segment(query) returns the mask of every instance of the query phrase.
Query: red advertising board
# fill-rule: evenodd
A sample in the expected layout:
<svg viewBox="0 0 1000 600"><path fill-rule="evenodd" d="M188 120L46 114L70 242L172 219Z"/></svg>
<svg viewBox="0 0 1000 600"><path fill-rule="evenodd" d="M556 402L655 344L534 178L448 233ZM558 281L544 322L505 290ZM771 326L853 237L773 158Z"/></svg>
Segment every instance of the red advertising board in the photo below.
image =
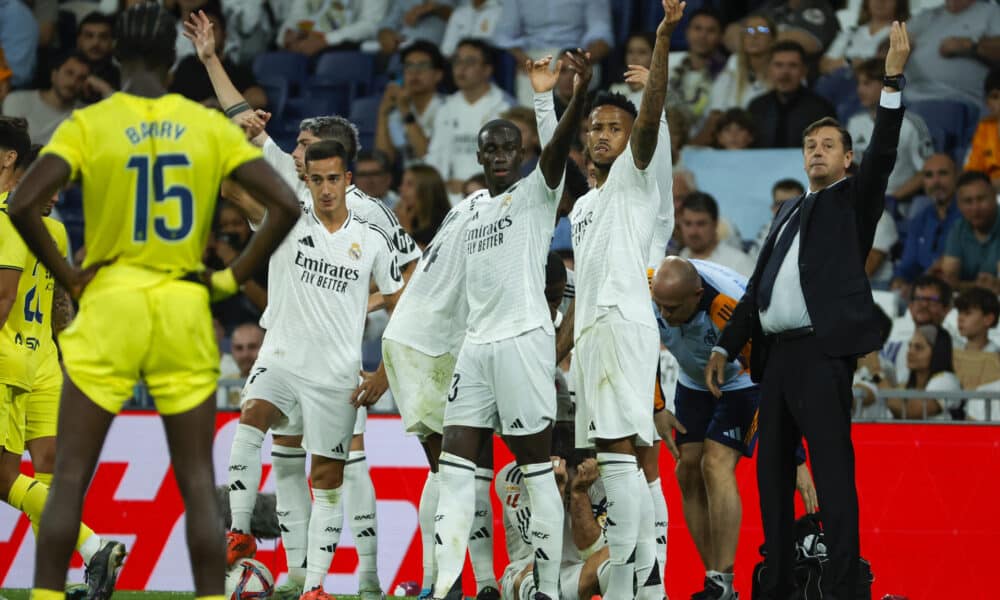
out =
<svg viewBox="0 0 1000 600"><path fill-rule="evenodd" d="M854 430L858 469L863 555L871 561L876 578L872 597L893 593L920 600L988 598L986 574L991 572L994 540L1000 539L1000 523L992 512L1000 492L1000 428L956 425L857 425ZM131 551L119 580L120 589L190 590L192 585L185 544L183 507L171 473L162 427L156 414L136 412L120 415L111 431L85 505L85 521L99 533L124 541ZM421 552L417 521L417 507L426 471L423 454L414 438L403 435L399 419L373 417L368 420L367 455L378 497L379 567L383 585L388 591L401 581L421 579ZM661 458L662 479L670 512L667 590L672 598L684 598L700 588L703 571L684 523L672 460L665 452ZM35 547L28 520L5 505L0 505L0 587L30 587ZM753 464L744 460L737 470L745 508L737 564L737 589L749 600L749 578L762 538ZM357 556L347 527L326 584L332 593L355 593ZM221 414L218 418L214 455L217 483L224 483L236 414ZM283 552L273 544L263 543L258 556L279 577L285 570ZM495 505L497 573L505 563L499 507ZM274 490L266 445L263 489ZM501 444L497 444L497 468L511 458ZM82 579L82 567L76 557L71 579Z"/></svg>

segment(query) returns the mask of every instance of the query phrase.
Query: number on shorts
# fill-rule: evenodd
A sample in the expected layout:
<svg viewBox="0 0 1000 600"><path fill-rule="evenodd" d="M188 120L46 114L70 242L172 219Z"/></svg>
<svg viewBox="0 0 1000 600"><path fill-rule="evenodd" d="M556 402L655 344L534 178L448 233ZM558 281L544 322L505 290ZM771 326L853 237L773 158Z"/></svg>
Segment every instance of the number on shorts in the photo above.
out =
<svg viewBox="0 0 1000 600"><path fill-rule="evenodd" d="M258 367L253 370L248 383L253 384L258 375L262 374L268 370L264 367Z"/></svg>
<svg viewBox="0 0 1000 600"><path fill-rule="evenodd" d="M449 393L447 399L448 402L452 402L457 398L458 392L458 386L460 379L460 374L456 372L453 375L452 381Z"/></svg>

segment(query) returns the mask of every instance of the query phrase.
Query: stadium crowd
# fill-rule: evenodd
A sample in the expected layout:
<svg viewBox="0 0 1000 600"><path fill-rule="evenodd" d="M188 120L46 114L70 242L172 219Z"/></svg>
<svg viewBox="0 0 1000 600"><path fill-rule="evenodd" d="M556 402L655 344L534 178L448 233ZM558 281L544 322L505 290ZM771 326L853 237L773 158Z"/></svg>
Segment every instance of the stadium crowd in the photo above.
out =
<svg viewBox="0 0 1000 600"><path fill-rule="evenodd" d="M673 230L664 233L665 255L713 263L748 279L771 229L740 230L746 197L714 197L684 156L731 154L745 159L746 171L729 173L730 179L761 182L762 160L783 160L801 172L803 131L827 116L841 120L853 139L855 170L875 135L893 21L906 22L913 51L906 66L905 114L884 205L864 267L879 310L882 348L859 359L853 382L855 420L1000 420L1000 401L963 398L954 392L1000 389L1000 125L1000 3L983 0L689 0L671 39L663 126L672 173ZM547 126L544 118L574 120L572 139L565 139L567 167L551 241L545 292L557 331L575 298L574 205L608 177L587 148L591 114L582 107L603 91L618 93L637 109L643 103L664 12L660 2L637 0L162 0L177 21L176 61L170 70L169 91L223 112L238 123L279 173L294 183L302 162L350 158L356 189L386 206L402 231L389 242L390 251L419 256L448 225L450 212L492 183L481 161L483 126L500 118L516 125L525 153L517 175L550 194L549 171L569 125ZM116 15L138 2L131 0L0 0L0 126L25 131L33 145L44 146L74 111L112 96L124 85L121 67L114 58ZM211 305L224 385L218 393L219 407L239 408L242 381L251 386L259 369L270 278L285 276L261 268L240 286L239 293ZM589 509L601 501L596 463L580 462L558 484L570 504L579 593L601 591L618 576L595 539L601 535ZM717 532L699 530L695 516L717 509L704 494L727 469L685 456L668 442L678 459L686 516L703 554L707 578L703 598L733 598L731 563L711 553ZM263 215L243 187L223 184L203 263L222 272L249 246ZM402 281L398 265L375 260L365 278L379 282L365 320L361 356L364 373L376 373L384 356L383 339ZM331 458L340 471L313 467L314 510L347 511L358 521L367 509L321 495L349 484L351 463L365 458L358 425ZM51 215L67 227L70 260L81 265L87 255L81 186L62 189ZM802 175L765 181L769 204L760 204L755 229L808 190ZM490 575L477 582L482 590L551 595L525 565L499 582ZM545 508L526 471L497 465L497 494L523 489L539 513ZM660 392L670 409L683 365L661 344ZM557 71L541 102L535 66L553 56L593 63ZM0 146L0 193L14 189L22 163ZM240 427L280 430L283 405L274 413L243 411ZM327 131L345 126L329 115L342 115L356 127L354 149L328 143ZM233 463L240 468L259 460L260 439L234 441ZM808 505L815 491L805 469L796 482ZM893 397L884 390L942 392L940 397ZM479 478L484 473L474 454L458 458ZM568 371L571 358L556 345L560 368ZM728 277L698 268L704 282ZM574 379L556 381L568 399ZM532 552L528 537L509 552ZM659 485L658 473L646 472L643 484ZM389 392L374 407L393 410ZM425 577L423 588L448 591ZM303 134L316 148L303 152ZM672 423L682 444L683 423Z"/></svg>

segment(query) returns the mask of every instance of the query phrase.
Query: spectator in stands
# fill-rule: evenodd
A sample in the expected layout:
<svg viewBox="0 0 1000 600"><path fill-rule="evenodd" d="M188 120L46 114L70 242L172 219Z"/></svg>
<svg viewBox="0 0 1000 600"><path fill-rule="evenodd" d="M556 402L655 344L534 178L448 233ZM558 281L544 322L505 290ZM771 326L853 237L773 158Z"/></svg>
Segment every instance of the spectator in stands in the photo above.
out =
<svg viewBox="0 0 1000 600"><path fill-rule="evenodd" d="M1000 317L1000 302L995 292L981 287L971 287L959 294L955 301L955 306L958 312L958 326L959 332L966 340L965 350L991 352L1000 352L1000 348L989 339L989 333L991 329L995 328Z"/></svg>
<svg viewBox="0 0 1000 600"><path fill-rule="evenodd" d="M33 143L45 144L62 121L69 117L73 110L82 106L81 97L86 81L90 74L89 64L83 55L71 52L56 63L50 74L50 88L43 90L27 90L11 92L3 102L2 115L23 117L28 121L31 138Z"/></svg>
<svg viewBox="0 0 1000 600"><path fill-rule="evenodd" d="M446 56L451 56L455 51L460 40L468 38L477 39L488 41L492 39L496 25L500 18L502 8L500 0L462 0L461 5L456 8L449 19L441 45L441 52Z"/></svg>
<svg viewBox="0 0 1000 600"><path fill-rule="evenodd" d="M651 32L632 32L626 40L625 53L625 67L630 68L634 65L638 65L648 69L652 59L652 53L655 40L655 34ZM640 106L645 84L641 81L631 81L612 84L609 88L609 91L623 95L637 107ZM671 55L671 65L674 59Z"/></svg>
<svg viewBox="0 0 1000 600"><path fill-rule="evenodd" d="M919 192L923 183L921 169L924 163L934 152L933 140L925 122L918 114L912 111L907 111L901 128L895 165L888 182L887 194L900 199L907 199ZM864 109L850 118L846 126L854 141L854 162L858 165L870 142L874 128L874 117L883 85L884 61L873 58L857 64L855 68L858 96Z"/></svg>
<svg viewBox="0 0 1000 600"><path fill-rule="evenodd" d="M995 190L1000 191L1000 124L1000 78L1000 69L993 69L987 76L984 82L986 116L979 124L973 137L970 151L964 169L968 171L972 170L984 172L991 180Z"/></svg>
<svg viewBox="0 0 1000 600"><path fill-rule="evenodd" d="M239 203L247 204L248 193L233 182L227 181L222 185L221 194L226 201L219 204L215 223L210 244L206 248L205 265L212 269L221 269L230 265L248 243L252 234L246 217L238 207ZM249 321L257 321L267 304L266 272L256 273L241 286L239 294L213 304L213 312L221 321L227 332L231 332L237 324Z"/></svg>
<svg viewBox="0 0 1000 600"><path fill-rule="evenodd" d="M893 249L899 240L898 230L892 217L887 211L883 211L882 215L877 223L872 246L865 260L865 270L873 290L886 290L890 288L894 269L892 258Z"/></svg>
<svg viewBox="0 0 1000 600"><path fill-rule="evenodd" d="M710 10L703 8L691 13L684 35L689 46L687 51L670 52L670 75L668 85L667 105L674 109L682 110L691 123L699 122L707 113L712 89L716 79L726 66L726 57L722 50L722 21L718 14ZM634 64L627 60L626 64Z"/></svg>
<svg viewBox="0 0 1000 600"><path fill-rule="evenodd" d="M717 202L710 194L695 191L683 200L679 219L684 247L680 254L683 258L698 259L714 262L730 268L747 277L752 274L755 264L746 254L727 244L720 243L717 232L719 218Z"/></svg>
<svg viewBox="0 0 1000 600"><path fill-rule="evenodd" d="M967 171L959 177L957 185L957 205L962 217L950 230L945 246L941 267L945 279L953 286L960 289L977 285L1000 293L1000 281L997 276L1000 259L1000 222L996 197L989 177L978 171Z"/></svg>
<svg viewBox="0 0 1000 600"><path fill-rule="evenodd" d="M264 336L264 330L255 322L246 322L234 327L231 337L231 354L240 371L235 376L241 378L245 378L249 376L252 367L257 358Z"/></svg>
<svg viewBox="0 0 1000 600"><path fill-rule="evenodd" d="M0 0L0 47L4 51L7 63L13 74L11 84L14 88L20 88L30 84L33 79L37 58L37 49L39 45L39 27L30 9L19 0Z"/></svg>
<svg viewBox="0 0 1000 600"><path fill-rule="evenodd" d="M463 196L467 196L472 194L477 191L487 189L486 179L484 174L480 173L471 177L464 182L462 192Z"/></svg>
<svg viewBox="0 0 1000 600"><path fill-rule="evenodd" d="M12 87L11 80L12 82L13 73L6 61L2 48L0 48L0 108L2 105L3 101L9 93Z"/></svg>
<svg viewBox="0 0 1000 600"><path fill-rule="evenodd" d="M956 167L951 157L944 154L933 154L925 161L921 174L924 192L933 201L908 218L907 231L902 255L896 266L892 288L901 290L903 297L909 297L909 284L924 272L941 273L940 264L948 234L953 224L960 216L955 199L955 190L957 179Z"/></svg>
<svg viewBox="0 0 1000 600"><path fill-rule="evenodd" d="M542 2L535 0L503 0L500 20L497 24L494 37L498 46L507 50L514 56L518 71L518 77L515 85L518 103L527 106L532 106L533 90L523 67L528 59L537 60L547 55L555 55L563 48L582 48L591 55L591 63L597 66L608 54L614 43L611 27L611 14L609 0L549 0ZM594 81L601 79L599 73L595 70Z"/></svg>
<svg viewBox="0 0 1000 600"><path fill-rule="evenodd" d="M961 391L961 385L954 372L952 340L947 330L936 324L925 324L917 327L909 343L906 358L908 373L906 389L932 392L954 392ZM886 405L895 418L904 419L964 420L964 400L888 398Z"/></svg>
<svg viewBox="0 0 1000 600"><path fill-rule="evenodd" d="M521 133L523 152L523 161L521 165L522 176L527 176L536 167L541 151L541 147L534 110L523 106L514 106L500 114L500 118L511 121L517 126Z"/></svg>
<svg viewBox="0 0 1000 600"><path fill-rule="evenodd" d="M921 275L914 283L909 300L908 314L894 319L889 341L883 345L882 354L885 358L894 364L896 380L903 383L909 376L904 348L916 327L929 324L943 326L945 319L951 308L952 300L952 288L942 279L932 275Z"/></svg>
<svg viewBox="0 0 1000 600"><path fill-rule="evenodd" d="M435 118L444 101L437 89L443 77L444 59L434 44L424 41L416 41L401 52L403 75L402 85L391 81L385 89L379 109L375 142L376 148L385 153L393 164L401 159L403 164L407 165L427 155L434 128Z"/></svg>
<svg viewBox="0 0 1000 600"><path fill-rule="evenodd" d="M777 25L777 41L792 41L798 43L810 57L821 54L834 39L839 29L839 23L828 0L770 0L753 14L766 17ZM732 24L726 30L726 42L728 47L732 48L736 33Z"/></svg>
<svg viewBox="0 0 1000 600"><path fill-rule="evenodd" d="M740 150L749 148L753 146L756 138L754 119L750 113L742 109L734 108L726 111L722 118L717 123L712 146L719 149L730 150Z"/></svg>
<svg viewBox="0 0 1000 600"><path fill-rule="evenodd" d="M437 169L446 182L450 193L459 194L464 180L482 171L476 157L478 149L477 139L480 128L512 105L511 99L491 81L493 70L493 49L480 40L467 39L460 42L452 63L454 81L458 90L447 98L435 116L432 136L426 158L426 162Z"/></svg>
<svg viewBox="0 0 1000 600"><path fill-rule="evenodd" d="M389 0L293 0L286 18L279 30L276 42L279 47L309 56L332 50L357 50L362 42L376 37L378 24L387 12Z"/></svg>
<svg viewBox="0 0 1000 600"><path fill-rule="evenodd" d="M359 152L353 168L352 182L365 194L381 201L389 208L394 208L399 199L398 194L392 190L393 176L391 163L385 153L375 150Z"/></svg>
<svg viewBox="0 0 1000 600"><path fill-rule="evenodd" d="M692 144L704 146L709 144L717 121L728 108L747 108L753 99L767 92L771 88L768 79L770 51L775 35L775 25L764 16L751 16L744 19L740 25L739 46L737 52L730 56L723 71L718 75L712 87L705 121L697 135L692 140Z"/></svg>
<svg viewBox="0 0 1000 600"><path fill-rule="evenodd" d="M784 201L796 198L804 194L805 190L801 182L795 179L788 178L777 181L772 188L772 202L771 207L772 217L776 215L779 208ZM751 245L747 253L752 260L756 261L760 251L764 244L771 227L771 223L769 222L761 226L756 239Z"/></svg>
<svg viewBox="0 0 1000 600"><path fill-rule="evenodd" d="M780 41L772 46L768 70L768 76L773 90L758 97L751 102L748 109L757 125L757 146L764 148L799 148L802 144L802 132L812 123L826 117L836 117L836 111L828 101L803 85L807 73L806 54L801 45L794 41Z"/></svg>
<svg viewBox="0 0 1000 600"><path fill-rule="evenodd" d="M856 25L840 31L820 61L820 72L826 74L876 56L880 44L887 42L892 21L907 22L910 17L909 0L864 0L860 8Z"/></svg>
<svg viewBox="0 0 1000 600"><path fill-rule="evenodd" d="M405 170L400 187L400 197L395 209L397 217L401 225L411 236L422 250L428 245L451 208L446 188L440 175L433 167L418 164L410 166Z"/></svg>
<svg viewBox="0 0 1000 600"><path fill-rule="evenodd" d="M91 73L87 80L83 97L84 102L93 103L109 96L120 87L120 72L113 59L112 53L114 45L113 31L114 25L113 17L94 11L83 18L77 27L76 50L87 59Z"/></svg>
<svg viewBox="0 0 1000 600"><path fill-rule="evenodd" d="M1000 62L1000 7L991 2L979 2L975 0L948 0L944 6L928 10L915 16L907 26L914 48L906 73L908 80L906 91L908 100L922 100L931 98L964 100L980 106L982 83L991 65Z"/></svg>
<svg viewBox="0 0 1000 600"><path fill-rule="evenodd" d="M381 52L385 55L395 54L401 47L418 40L427 41L437 46L441 44L447 23L454 9L454 0L390 0L389 10L378 26L377 38Z"/></svg>
<svg viewBox="0 0 1000 600"><path fill-rule="evenodd" d="M879 390L896 388L895 374L892 364L878 351L873 351L859 359L853 378L853 392L855 403L854 407L853 418L857 420L890 419L893 415L883 405L878 403L876 396ZM882 335L882 341L883 347L890 336L892 325L892 319L876 304L876 310L879 320L879 330Z"/></svg>
<svg viewBox="0 0 1000 600"><path fill-rule="evenodd" d="M233 84L252 108L264 108L267 104L267 93L258 85L252 71L231 61L224 52L227 36L225 19L220 9L207 4L194 19L208 19L213 28L215 44L213 48L197 48L198 55L190 54L179 61L168 91L179 94L211 108L222 109L217 99L208 72L202 63L212 56L204 54L209 51L220 59Z"/></svg>

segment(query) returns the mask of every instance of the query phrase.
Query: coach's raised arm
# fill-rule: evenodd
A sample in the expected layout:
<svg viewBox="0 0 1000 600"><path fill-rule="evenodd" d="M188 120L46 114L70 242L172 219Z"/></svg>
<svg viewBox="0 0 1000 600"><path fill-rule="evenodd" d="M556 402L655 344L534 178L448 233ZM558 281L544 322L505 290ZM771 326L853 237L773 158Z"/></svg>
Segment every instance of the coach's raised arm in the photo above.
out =
<svg viewBox="0 0 1000 600"><path fill-rule="evenodd" d="M855 177L845 177L853 156L850 134L834 119L821 119L803 132L803 156L810 192L783 204L774 221L746 291L720 337L706 368L706 386L718 397L726 361L752 340L750 367L752 379L760 383L758 478L768 566L762 588L764 598L789 598L793 588L795 448L803 434L808 442L831 559L822 582L824 596L847 598L855 595L859 557L857 496L854 481L854 455L850 435L851 379L857 357L877 349L880 344L876 313L864 266L883 207L888 178L893 169L903 116L900 92L906 83L902 75L910 50L905 25L893 22L885 68L886 75L871 142Z"/></svg>

